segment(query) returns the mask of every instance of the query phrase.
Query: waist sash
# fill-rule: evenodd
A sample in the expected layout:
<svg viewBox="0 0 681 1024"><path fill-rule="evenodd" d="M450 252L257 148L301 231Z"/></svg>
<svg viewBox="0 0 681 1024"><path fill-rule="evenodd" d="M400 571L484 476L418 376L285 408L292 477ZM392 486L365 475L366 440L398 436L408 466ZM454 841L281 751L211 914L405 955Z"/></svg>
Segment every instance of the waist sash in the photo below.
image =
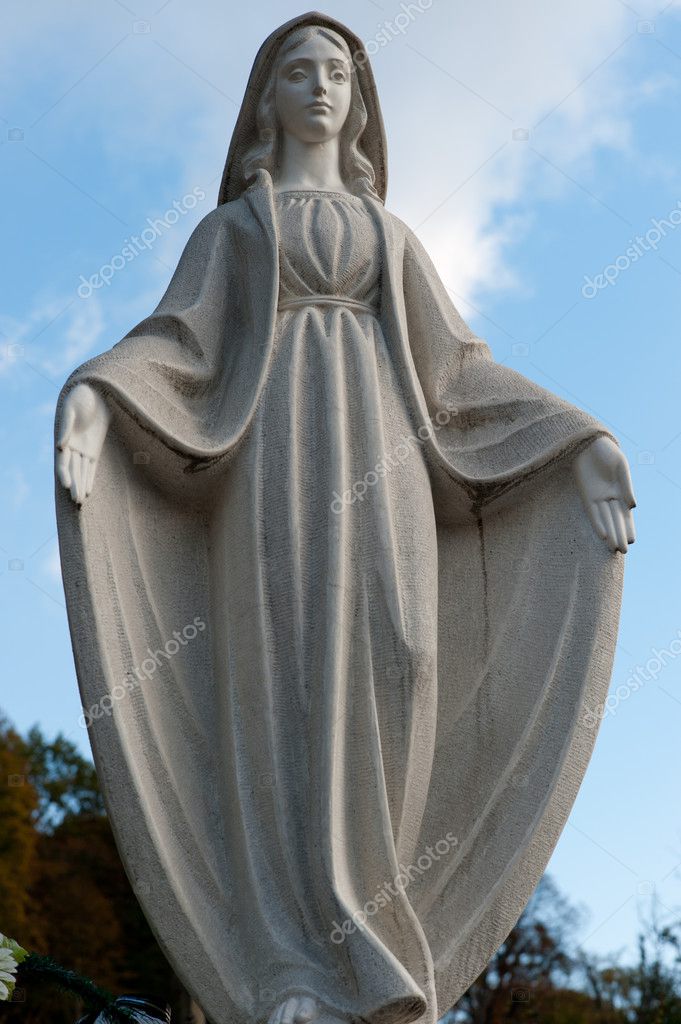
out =
<svg viewBox="0 0 681 1024"><path fill-rule="evenodd" d="M374 306L356 299L344 296L316 294L297 296L280 300L278 304L278 309L283 310L300 308L311 304L335 306L343 306L359 312L365 312L377 316L379 312Z"/></svg>

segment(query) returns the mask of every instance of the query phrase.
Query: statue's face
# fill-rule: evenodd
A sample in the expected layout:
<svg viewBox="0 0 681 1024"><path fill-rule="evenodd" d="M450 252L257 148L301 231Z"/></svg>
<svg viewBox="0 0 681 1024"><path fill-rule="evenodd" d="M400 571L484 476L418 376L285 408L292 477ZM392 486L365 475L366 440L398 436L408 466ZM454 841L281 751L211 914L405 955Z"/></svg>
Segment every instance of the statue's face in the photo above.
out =
<svg viewBox="0 0 681 1024"><path fill-rule="evenodd" d="M343 51L331 41L320 35L315 35L287 53L277 75L275 99L277 111L283 130L305 142L325 142L339 134L348 115L351 99L351 66Z"/></svg>

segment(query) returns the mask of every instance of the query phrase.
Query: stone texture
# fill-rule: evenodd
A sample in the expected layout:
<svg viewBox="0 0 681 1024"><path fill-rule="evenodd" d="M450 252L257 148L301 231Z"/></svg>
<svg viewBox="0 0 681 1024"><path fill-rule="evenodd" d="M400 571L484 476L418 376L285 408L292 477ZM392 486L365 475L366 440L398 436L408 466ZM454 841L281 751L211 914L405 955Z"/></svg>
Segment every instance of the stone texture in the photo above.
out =
<svg viewBox="0 0 681 1024"><path fill-rule="evenodd" d="M78 368L61 391L57 423L73 387L85 382L104 400L111 415L92 493L79 509L59 484L56 496L62 564L76 665L97 766L122 858L146 914L181 980L215 1024L261 1021L291 992L313 992L328 1015L382 1022L437 1019L469 985L513 926L543 871L583 778L595 737L590 711L606 697L616 635L623 563L593 531L574 483L573 461L606 427L501 364L463 322L415 233L384 207L386 158L380 114L368 64L361 65L378 194L276 193L266 168L242 183L233 165L253 132L254 94L289 23L268 40L258 57L230 151L221 204L197 225L159 307L115 347ZM344 27L316 13L294 23L331 25L355 52L362 44Z"/></svg>

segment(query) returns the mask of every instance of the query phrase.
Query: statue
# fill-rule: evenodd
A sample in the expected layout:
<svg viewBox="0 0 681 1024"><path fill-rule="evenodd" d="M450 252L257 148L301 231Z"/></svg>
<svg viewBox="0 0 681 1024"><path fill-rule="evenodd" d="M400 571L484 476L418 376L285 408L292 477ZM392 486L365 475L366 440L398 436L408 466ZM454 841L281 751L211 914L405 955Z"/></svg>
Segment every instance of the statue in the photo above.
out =
<svg viewBox="0 0 681 1024"><path fill-rule="evenodd" d="M326 14L309 13L280 27L257 54L230 146L217 207L197 225L158 308L113 348L76 369L63 388L56 417L57 508L62 564L76 666L96 763L122 859L150 923L176 972L214 1024L436 1021L470 984L512 927L539 879L572 805L595 741L587 713L605 699L617 630L624 554L634 538L630 473L616 441L600 422L495 361L457 313L421 242L386 208L386 146L374 78L360 39ZM427 164L415 155L414 186L427 188Z"/></svg>

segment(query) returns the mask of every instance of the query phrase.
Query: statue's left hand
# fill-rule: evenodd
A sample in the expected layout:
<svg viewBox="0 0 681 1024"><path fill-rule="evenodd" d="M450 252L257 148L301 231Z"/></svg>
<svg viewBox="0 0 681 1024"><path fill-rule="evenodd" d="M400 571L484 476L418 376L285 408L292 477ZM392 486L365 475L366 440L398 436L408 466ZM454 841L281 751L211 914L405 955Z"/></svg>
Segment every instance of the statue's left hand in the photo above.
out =
<svg viewBox="0 0 681 1024"><path fill-rule="evenodd" d="M574 471L578 489L591 522L596 532L606 543L611 551L627 552L628 545L636 541L632 510L636 504L628 462L618 446L608 437L600 436L578 455L574 462Z"/></svg>

